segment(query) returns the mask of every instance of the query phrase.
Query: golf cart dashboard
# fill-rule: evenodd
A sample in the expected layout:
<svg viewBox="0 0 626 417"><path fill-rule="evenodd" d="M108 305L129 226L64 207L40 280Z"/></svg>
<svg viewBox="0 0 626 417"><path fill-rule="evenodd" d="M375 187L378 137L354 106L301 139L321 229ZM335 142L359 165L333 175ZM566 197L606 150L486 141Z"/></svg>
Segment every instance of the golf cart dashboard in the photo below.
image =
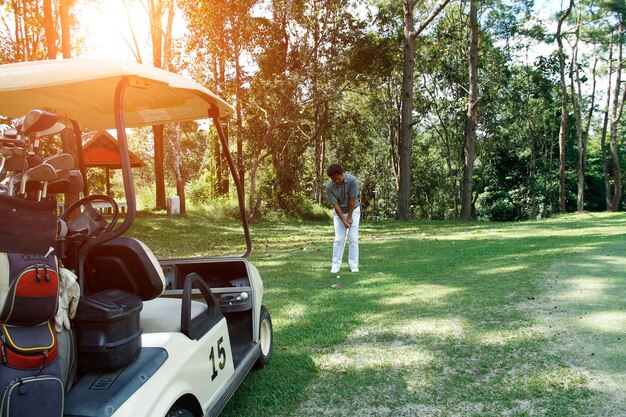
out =
<svg viewBox="0 0 626 417"><path fill-rule="evenodd" d="M218 299L220 308L224 313L248 310L252 308L252 289L245 260L241 258L203 258L168 259L159 261L165 277L165 285L164 296L177 296L181 293L185 277L191 273L196 273L201 276ZM200 297L200 290L193 289L194 298Z"/></svg>

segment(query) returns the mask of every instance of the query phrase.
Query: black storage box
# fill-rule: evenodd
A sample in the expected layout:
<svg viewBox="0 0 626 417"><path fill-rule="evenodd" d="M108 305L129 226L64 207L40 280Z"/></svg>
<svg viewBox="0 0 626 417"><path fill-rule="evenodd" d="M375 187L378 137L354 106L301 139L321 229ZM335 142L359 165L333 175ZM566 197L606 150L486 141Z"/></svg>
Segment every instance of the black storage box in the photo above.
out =
<svg viewBox="0 0 626 417"><path fill-rule="evenodd" d="M78 362L81 369L85 371L114 369L126 366L136 359L141 349L141 343L140 312L142 308L142 300L136 295L116 289L110 289L82 297L74 321L77 337Z"/></svg>

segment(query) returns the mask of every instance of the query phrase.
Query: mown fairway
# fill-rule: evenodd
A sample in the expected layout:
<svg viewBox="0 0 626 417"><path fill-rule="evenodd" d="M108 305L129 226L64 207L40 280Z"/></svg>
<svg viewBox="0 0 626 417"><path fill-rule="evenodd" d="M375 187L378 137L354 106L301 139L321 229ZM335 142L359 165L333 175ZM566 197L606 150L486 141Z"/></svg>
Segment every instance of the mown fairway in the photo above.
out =
<svg viewBox="0 0 626 417"><path fill-rule="evenodd" d="M626 214L580 214L533 222L511 224L446 222L363 222L361 228L361 273L351 274L344 265L339 278L329 273L332 235L331 223L269 222L253 226L253 261L265 279L265 303L272 314L275 335L274 356L268 369L250 374L222 414L226 416L540 416L626 416L626 309ZM156 215L142 215L130 233L144 240L159 257L243 252L243 240L236 222L215 227L194 214L177 220ZM344 288L330 288L340 282Z"/></svg>

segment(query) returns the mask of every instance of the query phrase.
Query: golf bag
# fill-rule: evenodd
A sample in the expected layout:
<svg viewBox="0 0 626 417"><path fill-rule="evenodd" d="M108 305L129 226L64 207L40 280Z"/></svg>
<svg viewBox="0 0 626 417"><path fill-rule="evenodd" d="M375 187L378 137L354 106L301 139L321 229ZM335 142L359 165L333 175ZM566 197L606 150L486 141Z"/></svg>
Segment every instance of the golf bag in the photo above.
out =
<svg viewBox="0 0 626 417"><path fill-rule="evenodd" d="M23 417L27 416L48 417L61 417L63 412L64 390L58 357L58 342L51 322L58 308L60 283L56 256L0 252L0 417Z"/></svg>
<svg viewBox="0 0 626 417"><path fill-rule="evenodd" d="M57 259L54 255L37 255L0 252L0 323L15 326L32 326L45 323L52 319L57 311L59 296L59 279Z"/></svg>
<svg viewBox="0 0 626 417"><path fill-rule="evenodd" d="M0 325L0 417L22 417L26 416L49 417L61 417L63 413L64 389L58 359L58 345L55 333L50 322L36 326L22 327L18 326Z"/></svg>
<svg viewBox="0 0 626 417"><path fill-rule="evenodd" d="M32 254L46 254L50 247L54 247L56 243L57 227L56 206L56 200L50 199L39 201L28 200L0 193L0 252L6 252Z"/></svg>
<svg viewBox="0 0 626 417"><path fill-rule="evenodd" d="M58 265L56 256L50 253L56 242L57 226L55 211L56 204L53 200L40 202L27 200L0 194L0 323L15 326L30 326L42 324L54 317L58 306L59 286Z"/></svg>

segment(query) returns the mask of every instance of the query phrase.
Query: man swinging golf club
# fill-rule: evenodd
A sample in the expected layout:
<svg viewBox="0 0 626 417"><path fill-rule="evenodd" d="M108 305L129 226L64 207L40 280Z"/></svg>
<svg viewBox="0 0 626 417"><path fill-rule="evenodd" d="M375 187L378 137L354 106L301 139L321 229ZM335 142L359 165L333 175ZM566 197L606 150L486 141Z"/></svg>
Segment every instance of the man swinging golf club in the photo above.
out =
<svg viewBox="0 0 626 417"><path fill-rule="evenodd" d="M340 269L346 242L349 242L348 264L352 273L359 272L359 260L358 231L360 216L360 205L358 199L358 182L355 176L348 173L344 173L342 167L337 164L332 164L327 169L327 175L331 178L326 185L326 192L329 200L334 209L333 218L335 233L331 269L331 273L338 273Z"/></svg>

